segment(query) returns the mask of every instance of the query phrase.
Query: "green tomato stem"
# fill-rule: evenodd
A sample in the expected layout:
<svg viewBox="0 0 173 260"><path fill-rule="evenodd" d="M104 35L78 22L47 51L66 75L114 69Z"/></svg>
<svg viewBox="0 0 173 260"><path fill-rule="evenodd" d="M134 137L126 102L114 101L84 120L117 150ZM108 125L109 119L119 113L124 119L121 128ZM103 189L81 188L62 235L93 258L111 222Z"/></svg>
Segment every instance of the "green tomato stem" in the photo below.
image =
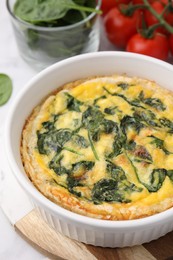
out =
<svg viewBox="0 0 173 260"><path fill-rule="evenodd" d="M170 25L163 19L162 14L161 15L156 12L151 6L148 1L149 0L143 0L143 1L146 6L146 7L151 13L152 14L157 18L159 23L160 23L160 25L164 26L164 27L168 32L173 33L173 27Z"/></svg>
<svg viewBox="0 0 173 260"><path fill-rule="evenodd" d="M163 17L164 20L164 15L169 9L169 4L167 4L164 8L164 9L160 15L162 17Z"/></svg>
<svg viewBox="0 0 173 260"><path fill-rule="evenodd" d="M139 4L135 5L131 4L127 5L122 4L120 7L120 9L121 13L125 15L126 16L132 16L133 14L137 9L143 8L147 7L143 4Z"/></svg>
<svg viewBox="0 0 173 260"><path fill-rule="evenodd" d="M160 28L160 23L156 23L158 24L155 24L151 26L147 29L146 30L144 34L143 35L145 38L150 39L154 36L154 32L156 28L157 29L159 26Z"/></svg>

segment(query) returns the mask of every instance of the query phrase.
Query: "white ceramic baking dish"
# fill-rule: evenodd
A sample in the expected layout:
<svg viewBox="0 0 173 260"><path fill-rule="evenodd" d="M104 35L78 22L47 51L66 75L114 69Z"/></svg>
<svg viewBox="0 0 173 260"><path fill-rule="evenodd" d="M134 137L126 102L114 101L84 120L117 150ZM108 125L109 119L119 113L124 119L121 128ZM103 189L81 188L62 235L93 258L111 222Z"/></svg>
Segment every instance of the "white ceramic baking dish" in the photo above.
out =
<svg viewBox="0 0 173 260"><path fill-rule="evenodd" d="M152 216L136 220L120 221L112 221L102 220L86 217L69 211L55 204L46 198L35 188L26 175L21 161L20 152L20 146L21 132L26 119L37 104L48 94L53 90L61 86L66 83L79 79L93 76L110 75L117 73L126 73L131 76L136 76L153 80L168 89L173 90L173 66L165 62L145 56L122 52L102 52L77 56L60 62L42 71L27 84L16 98L12 106L7 120L5 141L6 147L6 154L13 173L20 184L32 200L34 204L38 209L43 217L49 224L54 229L73 239L97 246L110 247L118 247L131 246L144 243L160 237L173 229L173 208Z"/></svg>

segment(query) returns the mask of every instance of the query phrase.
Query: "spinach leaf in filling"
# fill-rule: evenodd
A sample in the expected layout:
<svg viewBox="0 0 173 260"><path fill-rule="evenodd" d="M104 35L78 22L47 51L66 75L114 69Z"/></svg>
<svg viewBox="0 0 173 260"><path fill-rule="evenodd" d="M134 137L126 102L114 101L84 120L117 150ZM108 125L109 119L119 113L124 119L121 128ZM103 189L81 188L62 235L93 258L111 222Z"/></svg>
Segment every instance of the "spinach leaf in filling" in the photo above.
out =
<svg viewBox="0 0 173 260"><path fill-rule="evenodd" d="M129 84L125 82L120 82L116 84L118 85L117 86L123 89L124 90L126 90L129 86Z"/></svg>
<svg viewBox="0 0 173 260"><path fill-rule="evenodd" d="M111 162L107 162L107 165L106 170L108 173L110 177L108 178L104 178L99 181L95 183L92 192L92 200L93 200L95 204L99 204L103 202L116 202L129 203L130 201L127 197L128 194L135 191L136 192L141 192L142 188L137 187L136 185L128 181L124 171L121 167L114 164L110 161Z"/></svg>
<svg viewBox="0 0 173 260"><path fill-rule="evenodd" d="M133 112L133 116L134 116L136 120L140 122L140 121L145 122L146 125L153 127L159 127L159 124L158 124L155 114L151 111L146 109L144 110L135 110L134 114Z"/></svg>
<svg viewBox="0 0 173 260"><path fill-rule="evenodd" d="M108 179L104 178L102 179L96 183L95 184L92 190L92 199L95 204L99 204L103 202L122 202L127 203L131 201L127 199L126 200L124 194L119 191L117 181L113 179Z"/></svg>
<svg viewBox="0 0 173 260"><path fill-rule="evenodd" d="M125 172L122 167L115 164L111 162L107 162L107 166L106 169L109 175L118 182L118 185L121 191L122 190L132 192L132 191L141 192L142 190L143 189L136 186L136 185L128 181L128 180L126 176Z"/></svg>
<svg viewBox="0 0 173 260"><path fill-rule="evenodd" d="M129 105L137 107L140 107L145 109L146 108L142 106L140 100L138 99L133 100L129 100L125 95L117 93L112 93L107 89L105 88L107 87L103 87L103 88L108 94L112 96L116 96L121 98L126 101Z"/></svg>
<svg viewBox="0 0 173 260"><path fill-rule="evenodd" d="M58 129L60 130L55 130L40 134L38 131L37 135L38 139L37 142L37 146L40 154L44 154L48 155L51 151L55 151L56 152L62 149L63 145L71 139L72 133L70 129Z"/></svg>
<svg viewBox="0 0 173 260"><path fill-rule="evenodd" d="M150 135L152 136L147 136L153 139L150 143L155 145L157 148L162 149L165 154L167 155L172 154L172 153L167 150L164 145L164 140L162 140L156 137L156 136Z"/></svg>
<svg viewBox="0 0 173 260"><path fill-rule="evenodd" d="M171 179L169 180L173 181L173 170L167 170L167 176Z"/></svg>
<svg viewBox="0 0 173 260"><path fill-rule="evenodd" d="M144 127L143 123L140 122L137 118L126 115L126 116L123 117L120 124L121 129L124 134L126 134L126 133L128 129L129 128L133 128L138 134L143 127Z"/></svg>
<svg viewBox="0 0 173 260"><path fill-rule="evenodd" d="M113 115L117 112L123 112L119 110L118 107L119 106L114 106L112 107L108 107L104 109L104 113L108 114L109 115Z"/></svg>
<svg viewBox="0 0 173 260"><path fill-rule="evenodd" d="M51 117L49 121L46 121L42 123L43 129L41 129L41 133L44 132L49 132L55 130L56 130L55 125L55 124L58 119L60 115L60 114L55 115L54 113L52 116L51 114Z"/></svg>
<svg viewBox="0 0 173 260"><path fill-rule="evenodd" d="M83 105L83 102L82 102L75 98L71 95L68 93L67 92L63 93L67 96L67 109L73 111L80 112L80 106Z"/></svg>
<svg viewBox="0 0 173 260"><path fill-rule="evenodd" d="M102 99L106 99L107 98L104 94L103 96L101 96L95 99L93 103L94 106L96 106L98 101Z"/></svg>
<svg viewBox="0 0 173 260"><path fill-rule="evenodd" d="M78 192L73 189L78 186L78 187L82 187L84 185L80 183L80 179L79 181L78 179L71 176L68 176L67 179L67 183L68 191L73 194L77 196L77 197L81 197L82 193L81 195L81 192Z"/></svg>
<svg viewBox="0 0 173 260"><path fill-rule="evenodd" d="M118 133L115 135L114 140L112 146L112 152L110 154L106 155L106 158L110 159L119 155L123 153L124 148L126 144L127 138L125 134L121 132L120 128L118 128Z"/></svg>
<svg viewBox="0 0 173 260"><path fill-rule="evenodd" d="M146 98L144 97L144 93L142 90L139 95L139 97L140 101L147 105L152 107L160 111L162 111L166 110L166 107L160 99L156 98L150 98L152 97L148 98Z"/></svg>
<svg viewBox="0 0 173 260"><path fill-rule="evenodd" d="M87 139L82 136L78 134L76 135L74 135L73 139L76 144L81 148L85 148L89 147L89 143Z"/></svg>
<svg viewBox="0 0 173 260"><path fill-rule="evenodd" d="M126 179L126 176L124 171L121 167L116 165L111 162L108 162L107 165L106 169L107 171L113 179L114 179L118 182L120 182Z"/></svg>
<svg viewBox="0 0 173 260"><path fill-rule="evenodd" d="M68 174L69 174L69 170L65 168L65 167L61 165L61 160L63 159L63 155L56 154L53 159L49 162L49 168L53 170L54 170L54 171L57 175Z"/></svg>
<svg viewBox="0 0 173 260"><path fill-rule="evenodd" d="M54 122L50 121L45 121L47 122L43 122L42 124L45 130L46 129L47 131L51 131L55 129Z"/></svg>
<svg viewBox="0 0 173 260"><path fill-rule="evenodd" d="M99 160L99 158L93 142L94 140L95 142L99 141L100 137L101 129L101 125L104 119L104 117L100 110L96 107L93 107L89 106L86 111L82 114L82 121L83 127L87 129L88 133L88 137L90 144L91 148L96 159L97 160Z"/></svg>
<svg viewBox="0 0 173 260"><path fill-rule="evenodd" d="M149 183L142 183L148 190L150 192L157 192L161 187L165 179L167 172L165 169L159 168L160 169L155 169L151 172L150 176Z"/></svg>
<svg viewBox="0 0 173 260"><path fill-rule="evenodd" d="M140 162L151 163L153 162L152 158L150 154L145 147L141 145L137 145L132 139L126 146L126 150L127 149L129 154L134 157L133 161Z"/></svg>
<svg viewBox="0 0 173 260"><path fill-rule="evenodd" d="M159 121L162 127L164 127L168 128L168 132L171 133L173 133L173 122L168 119L163 117L164 118L160 118Z"/></svg>
<svg viewBox="0 0 173 260"><path fill-rule="evenodd" d="M72 164L72 173L75 172L79 172L83 174L84 173L87 171L91 170L94 166L95 164L95 162L91 161L79 161L79 162Z"/></svg>
<svg viewBox="0 0 173 260"><path fill-rule="evenodd" d="M118 127L117 123L111 120L105 119L104 119L102 123L103 127L104 127L103 130L104 133L109 134L113 132L116 133L118 132Z"/></svg>
<svg viewBox="0 0 173 260"><path fill-rule="evenodd" d="M47 155L51 153L52 151L56 151L56 152L61 150L61 148L57 142L56 143L55 136L50 134L46 132L41 134L38 131L37 136L37 147L40 154L44 154Z"/></svg>
<svg viewBox="0 0 173 260"><path fill-rule="evenodd" d="M82 116L82 120L83 126L91 132L91 134L94 134L95 132L100 130L100 125L102 124L104 117L104 116L100 110L96 107L93 107L89 106L85 112L84 112Z"/></svg>

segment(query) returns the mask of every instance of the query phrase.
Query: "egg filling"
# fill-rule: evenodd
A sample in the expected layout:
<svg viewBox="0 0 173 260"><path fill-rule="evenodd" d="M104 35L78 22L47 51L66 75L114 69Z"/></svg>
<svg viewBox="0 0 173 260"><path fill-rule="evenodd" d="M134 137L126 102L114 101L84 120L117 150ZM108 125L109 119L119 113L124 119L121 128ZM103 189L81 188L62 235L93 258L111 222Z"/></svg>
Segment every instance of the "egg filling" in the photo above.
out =
<svg viewBox="0 0 173 260"><path fill-rule="evenodd" d="M24 126L22 137L21 154L25 170L33 183L48 199L67 209L83 215L103 219L122 220L139 218L155 214L173 206L173 94L160 87L154 82L138 78L116 75L111 77L100 77L74 82L64 86L64 88L46 98L46 100L36 107Z"/></svg>

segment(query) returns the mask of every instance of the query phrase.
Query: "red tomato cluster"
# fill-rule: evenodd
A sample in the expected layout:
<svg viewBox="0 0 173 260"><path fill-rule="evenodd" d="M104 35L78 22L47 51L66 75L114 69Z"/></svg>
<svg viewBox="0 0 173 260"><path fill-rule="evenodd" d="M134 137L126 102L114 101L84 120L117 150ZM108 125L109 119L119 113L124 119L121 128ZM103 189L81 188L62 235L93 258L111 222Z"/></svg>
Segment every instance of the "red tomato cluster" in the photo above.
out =
<svg viewBox="0 0 173 260"><path fill-rule="evenodd" d="M159 24L157 17L152 14L147 8L143 8L144 0L102 0L102 4L101 8L103 12L103 16L106 33L109 40L116 46L127 51L132 52L143 54L164 60L167 60L169 52L170 50L173 56L173 35L168 32L163 25ZM164 12L165 8L168 4L168 0L149 0L148 2L157 14L160 15L162 14L164 20L171 26L173 26L173 5L171 10ZM122 12L122 8L129 6L133 8L133 7L137 5L142 5L138 8L129 15ZM143 23L148 28L155 27L155 29L150 36L143 33Z"/></svg>
<svg viewBox="0 0 173 260"><path fill-rule="evenodd" d="M127 0L102 0L101 9L103 13L104 16L111 8L121 5L119 4L127 4L131 1Z"/></svg>

